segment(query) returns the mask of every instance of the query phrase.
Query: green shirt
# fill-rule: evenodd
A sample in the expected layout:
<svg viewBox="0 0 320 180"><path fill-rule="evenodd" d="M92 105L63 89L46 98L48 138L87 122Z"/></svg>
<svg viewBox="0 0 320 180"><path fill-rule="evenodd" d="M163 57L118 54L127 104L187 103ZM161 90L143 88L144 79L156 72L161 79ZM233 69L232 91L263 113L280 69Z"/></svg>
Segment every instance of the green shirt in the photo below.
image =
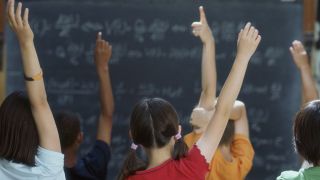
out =
<svg viewBox="0 0 320 180"><path fill-rule="evenodd" d="M319 166L317 167L312 167L305 169L301 169L297 172L298 171L286 171L282 172L280 176L276 178L278 179L276 180L320 180L320 168Z"/></svg>

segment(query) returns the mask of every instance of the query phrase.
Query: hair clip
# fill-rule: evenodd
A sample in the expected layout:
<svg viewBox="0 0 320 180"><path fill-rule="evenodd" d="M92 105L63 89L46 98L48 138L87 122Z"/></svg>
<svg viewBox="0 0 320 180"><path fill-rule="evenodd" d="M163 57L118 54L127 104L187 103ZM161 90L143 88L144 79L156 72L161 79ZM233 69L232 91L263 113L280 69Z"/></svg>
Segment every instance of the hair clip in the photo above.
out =
<svg viewBox="0 0 320 180"><path fill-rule="evenodd" d="M181 131L180 131L174 136L176 140L177 140L181 139L182 135L181 137Z"/></svg>
<svg viewBox="0 0 320 180"><path fill-rule="evenodd" d="M131 149L136 150L138 147L138 145L137 145L133 142L132 141L131 148Z"/></svg>

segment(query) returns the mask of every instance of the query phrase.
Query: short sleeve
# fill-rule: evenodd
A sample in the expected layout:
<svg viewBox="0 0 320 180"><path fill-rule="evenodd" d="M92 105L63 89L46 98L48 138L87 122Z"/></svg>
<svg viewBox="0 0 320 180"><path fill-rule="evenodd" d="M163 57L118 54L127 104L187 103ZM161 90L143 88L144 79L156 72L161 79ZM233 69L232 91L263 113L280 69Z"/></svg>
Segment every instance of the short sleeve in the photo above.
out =
<svg viewBox="0 0 320 180"><path fill-rule="evenodd" d="M199 136L198 138L197 135L193 132L190 133L184 136L184 141L188 147L190 150L198 139L199 139L200 135Z"/></svg>
<svg viewBox="0 0 320 180"><path fill-rule="evenodd" d="M206 161L204 157L200 152L199 148L195 145L192 146L192 147L185 158L181 160L184 167L184 170L183 170L185 174L190 177L192 176L198 179L204 179L209 170L209 165Z"/></svg>
<svg viewBox="0 0 320 180"><path fill-rule="evenodd" d="M277 180L292 180L301 179L305 179L301 177L300 178L300 173L296 171L285 171L281 173L280 176L277 177Z"/></svg>
<svg viewBox="0 0 320 180"><path fill-rule="evenodd" d="M246 136L238 134L236 134L232 143L231 150L231 151L233 155L238 161L241 174L242 177L245 177L251 169L252 167L254 155L254 150L252 145L250 141Z"/></svg>
<svg viewBox="0 0 320 180"><path fill-rule="evenodd" d="M65 174L63 173L64 161L64 155L61 153L45 149L46 148L38 147L38 152L36 157L35 158L36 167L37 167L40 169L42 177L43 176L49 177L52 176L54 177L62 173Z"/></svg>
<svg viewBox="0 0 320 180"><path fill-rule="evenodd" d="M107 173L107 168L110 158L110 148L108 144L103 141L99 140L96 140L95 144L89 153L80 159L78 161L75 167L71 169L71 175L80 178L87 178L100 179L102 180L106 179Z"/></svg>

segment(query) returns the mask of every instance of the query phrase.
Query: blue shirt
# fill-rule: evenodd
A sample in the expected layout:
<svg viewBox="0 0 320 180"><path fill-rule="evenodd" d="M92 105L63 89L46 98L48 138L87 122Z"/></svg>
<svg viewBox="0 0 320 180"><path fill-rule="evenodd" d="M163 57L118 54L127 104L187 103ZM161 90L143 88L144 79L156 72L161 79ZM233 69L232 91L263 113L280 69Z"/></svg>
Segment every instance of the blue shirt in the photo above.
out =
<svg viewBox="0 0 320 180"><path fill-rule="evenodd" d="M103 141L97 139L93 147L89 153L83 157L82 157L78 160L76 165L72 168L65 168L66 176L68 180L105 180L107 176L107 170L108 164L110 160L110 148L108 144Z"/></svg>
<svg viewBox="0 0 320 180"><path fill-rule="evenodd" d="M42 148L43 147L38 147L38 152L35 158L35 166L28 166L24 164L11 162L5 159L0 159L0 179L3 180L22 180L20 179L27 180L65 180L65 175L63 170L64 162L64 154L60 153Z"/></svg>

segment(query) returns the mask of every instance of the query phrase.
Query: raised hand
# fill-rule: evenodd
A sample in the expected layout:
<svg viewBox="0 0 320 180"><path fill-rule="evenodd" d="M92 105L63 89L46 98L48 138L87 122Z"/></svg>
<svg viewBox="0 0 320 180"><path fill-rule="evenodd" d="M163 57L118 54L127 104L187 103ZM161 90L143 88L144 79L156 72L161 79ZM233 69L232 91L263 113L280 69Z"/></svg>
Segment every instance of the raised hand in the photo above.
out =
<svg viewBox="0 0 320 180"><path fill-rule="evenodd" d="M245 29L241 29L238 36L237 51L237 58L249 60L256 50L261 40L261 36L260 36L258 31L255 27L251 26L251 23L247 23L244 28Z"/></svg>
<svg viewBox="0 0 320 180"><path fill-rule="evenodd" d="M210 27L208 25L206 17L204 10L202 6L199 7L200 17L200 21L196 22L193 22L191 26L192 26L192 32L196 37L200 37L201 41L205 44L214 40L214 38L211 31Z"/></svg>
<svg viewBox="0 0 320 180"><path fill-rule="evenodd" d="M96 42L95 53L95 58L94 58L97 70L98 70L98 74L101 71L108 69L108 64L110 60L112 53L112 46L106 41L102 39L102 34L100 31L97 36Z"/></svg>
<svg viewBox="0 0 320 180"><path fill-rule="evenodd" d="M9 0L7 6L7 15L8 21L10 26L17 36L20 43L21 44L27 43L29 42L33 42L34 35L30 27L28 20L29 13L29 9L27 8L24 10L23 17L21 17L22 5L22 4L20 1L17 6L16 11L14 9L14 0Z"/></svg>
<svg viewBox="0 0 320 180"><path fill-rule="evenodd" d="M292 42L292 46L289 49L293 58L294 62L299 69L306 68L304 67L309 67L308 56L306 50L305 50L303 45L300 41L296 40Z"/></svg>

